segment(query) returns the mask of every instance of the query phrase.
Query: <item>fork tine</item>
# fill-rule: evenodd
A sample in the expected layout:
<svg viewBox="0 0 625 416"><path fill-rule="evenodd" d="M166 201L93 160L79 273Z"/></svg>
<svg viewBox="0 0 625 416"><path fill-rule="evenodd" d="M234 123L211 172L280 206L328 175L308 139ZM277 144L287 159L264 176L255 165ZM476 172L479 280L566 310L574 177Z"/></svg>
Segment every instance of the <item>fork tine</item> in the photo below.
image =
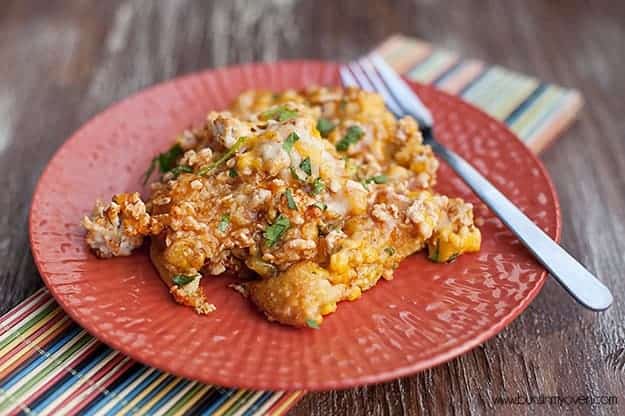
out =
<svg viewBox="0 0 625 416"><path fill-rule="evenodd" d="M358 85L357 81L354 78L346 66L342 65L339 70L341 79L344 86L351 87L357 87Z"/></svg>
<svg viewBox="0 0 625 416"><path fill-rule="evenodd" d="M368 91L372 92L376 91L374 87L366 76L361 68L359 62L355 61L348 64L349 68L354 75L357 81L361 88Z"/></svg>
<svg viewBox="0 0 625 416"><path fill-rule="evenodd" d="M422 127L432 127L433 120L430 112L412 90L386 62L376 53L370 53L370 59L378 73L406 112L413 116L418 120Z"/></svg>
<svg viewBox="0 0 625 416"><path fill-rule="evenodd" d="M397 116L403 115L404 111L402 111L401 107L397 102L375 70L372 64L367 58L361 59L360 64L362 68L366 75L373 85L375 91L382 95L388 108Z"/></svg>

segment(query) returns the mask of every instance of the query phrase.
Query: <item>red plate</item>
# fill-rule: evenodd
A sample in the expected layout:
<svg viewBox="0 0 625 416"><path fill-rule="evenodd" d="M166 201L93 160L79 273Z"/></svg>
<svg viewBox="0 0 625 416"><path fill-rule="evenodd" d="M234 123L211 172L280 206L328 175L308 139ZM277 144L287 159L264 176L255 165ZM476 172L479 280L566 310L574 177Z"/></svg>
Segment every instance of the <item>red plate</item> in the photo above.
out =
<svg viewBox="0 0 625 416"><path fill-rule="evenodd" d="M451 265L429 263L421 252L404 261L391 282L382 281L359 300L340 304L336 313L326 318L320 330L295 329L266 321L249 302L227 286L228 278L204 279L206 292L218 311L208 316L198 316L190 309L174 303L143 250L130 257L100 261L86 249L79 220L89 212L96 198L108 200L113 193L140 189L140 177L155 154L167 148L177 132L202 122L208 110L225 108L236 95L249 88L275 89L300 88L312 85L338 84L337 65L323 62L300 61L239 66L195 74L157 85L120 102L89 121L62 146L45 170L35 192L30 219L30 238L35 261L48 288L71 317L103 342L137 360L168 372L207 383L257 389L336 389L389 380L434 366L457 356L495 335L524 310L542 287L546 273L517 240L445 165L440 168L438 189L448 195L461 196L475 203L477 216L484 219L482 252L463 256ZM543 166L505 126L457 98L425 86L413 86L435 115L438 138L470 161L556 240L559 236L560 220L556 194Z"/></svg>

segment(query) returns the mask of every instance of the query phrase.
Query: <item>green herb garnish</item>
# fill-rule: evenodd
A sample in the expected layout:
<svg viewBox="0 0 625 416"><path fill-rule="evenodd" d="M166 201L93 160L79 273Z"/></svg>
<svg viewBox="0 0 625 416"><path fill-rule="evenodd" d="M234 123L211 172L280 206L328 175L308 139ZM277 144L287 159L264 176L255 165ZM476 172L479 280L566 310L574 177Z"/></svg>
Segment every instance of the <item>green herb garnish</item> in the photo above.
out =
<svg viewBox="0 0 625 416"><path fill-rule="evenodd" d="M322 178L317 177L312 184L312 195L316 195L324 191L325 189L325 183L320 179Z"/></svg>
<svg viewBox="0 0 625 416"><path fill-rule="evenodd" d="M318 323L314 320L312 319L310 319L306 321L307 326L312 329L319 329L319 327Z"/></svg>
<svg viewBox="0 0 625 416"><path fill-rule="evenodd" d="M290 168L290 171L293 178L299 181L303 181L303 179L299 177L299 176L296 170L292 165Z"/></svg>
<svg viewBox="0 0 625 416"><path fill-rule="evenodd" d="M312 205L318 208L323 211L325 211L327 209L327 205L325 203L321 202L317 202L313 204Z"/></svg>
<svg viewBox="0 0 625 416"><path fill-rule="evenodd" d="M290 189L287 188L285 192L285 194L287 201L288 208L293 210L297 210L297 206Z"/></svg>
<svg viewBox="0 0 625 416"><path fill-rule="evenodd" d="M230 223L230 215L226 213L221 216L218 226L219 231L224 232L227 230Z"/></svg>
<svg viewBox="0 0 625 416"><path fill-rule="evenodd" d="M393 256L394 255L396 251L394 247L390 246L388 248L387 246L384 250L389 256Z"/></svg>
<svg viewBox="0 0 625 416"><path fill-rule="evenodd" d="M161 153L157 156L153 158L149 167L144 176L144 184L146 184L153 172L156 167L158 166L160 172L163 173L169 172L171 170L176 166L176 161L184 152L180 144L176 143L167 152Z"/></svg>
<svg viewBox="0 0 625 416"><path fill-rule="evenodd" d="M306 157L306 158L302 160L299 166L301 170L305 172L306 174L310 176L312 173L310 158L311 157Z"/></svg>
<svg viewBox="0 0 625 416"><path fill-rule="evenodd" d="M337 142L335 146L338 151L347 151L350 145L357 143L361 139L364 134L363 130L359 126L353 125L348 128L344 136Z"/></svg>
<svg viewBox="0 0 625 416"><path fill-rule="evenodd" d="M263 234L266 244L270 247L272 247L290 227L290 222L288 218L284 215L280 214L276 219L274 223L266 228Z"/></svg>
<svg viewBox="0 0 625 416"><path fill-rule="evenodd" d="M320 118L317 123L316 127L317 129L320 133L322 137L327 138L327 137L336 126L332 121L324 118Z"/></svg>
<svg viewBox="0 0 625 416"><path fill-rule="evenodd" d="M447 261L445 262L450 263L457 259L457 257L461 254L459 253L453 253L447 260Z"/></svg>
<svg viewBox="0 0 625 416"><path fill-rule="evenodd" d="M439 251L440 253L439 246L439 242L437 241L432 251L431 246L428 246L428 259L435 262L440 262L439 257Z"/></svg>
<svg viewBox="0 0 625 416"><path fill-rule="evenodd" d="M156 158L161 174L169 171L175 167L177 158L181 156L184 152L180 144L174 144L168 151L164 153L159 154Z"/></svg>
<svg viewBox="0 0 625 416"><path fill-rule="evenodd" d="M385 175L377 175L366 179L366 183L369 183L384 184L388 181L388 177Z"/></svg>
<svg viewBox="0 0 625 416"><path fill-rule="evenodd" d="M182 165L174 167L170 172L174 175L175 179L176 178L182 173L192 173L193 170L190 166Z"/></svg>
<svg viewBox="0 0 625 416"><path fill-rule="evenodd" d="M240 137L218 160L214 161L203 167L198 171L198 175L203 176L209 173L220 165L224 163L235 155L236 153L241 147L247 139L247 137Z"/></svg>
<svg viewBox="0 0 625 416"><path fill-rule="evenodd" d="M172 278L172 282L176 285L179 286L183 286L193 281L197 276L197 275L193 276L181 275L176 275Z"/></svg>
<svg viewBox="0 0 625 416"><path fill-rule="evenodd" d="M295 132L291 132L287 137L283 143L282 148L288 152L290 152L295 142L297 142L300 138Z"/></svg>
<svg viewBox="0 0 625 416"><path fill-rule="evenodd" d="M238 176L238 173L235 168L230 168L229 171L229 177L233 178Z"/></svg>
<svg viewBox="0 0 625 416"><path fill-rule="evenodd" d="M383 184L387 182L389 178L385 175L377 175L372 177L371 177L361 181L362 186L367 190L369 190L368 185L369 184L374 183L379 184Z"/></svg>
<svg viewBox="0 0 625 416"><path fill-rule="evenodd" d="M297 115L297 110L292 110L287 107L283 105L271 109L264 112L259 115L260 120L276 120L281 122L287 121L296 117Z"/></svg>

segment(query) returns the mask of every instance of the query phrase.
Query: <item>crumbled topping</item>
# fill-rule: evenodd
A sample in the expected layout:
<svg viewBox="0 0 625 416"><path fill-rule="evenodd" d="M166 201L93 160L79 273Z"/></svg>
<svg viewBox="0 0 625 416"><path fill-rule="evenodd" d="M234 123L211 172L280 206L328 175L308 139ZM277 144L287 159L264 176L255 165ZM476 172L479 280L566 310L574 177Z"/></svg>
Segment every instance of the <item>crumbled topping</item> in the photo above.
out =
<svg viewBox="0 0 625 416"><path fill-rule="evenodd" d="M131 194L119 194L114 197L109 205L105 205L101 201L97 201L91 217L85 216L82 221L82 225L87 231L86 242L98 256L105 258L116 256L129 256L133 250L142 244L144 235L154 232L158 232L163 227L153 222L146 210L145 204L141 200L138 193Z"/></svg>
<svg viewBox="0 0 625 416"><path fill-rule="evenodd" d="M390 280L401 259L426 247L431 260L446 263L463 253L479 250L480 234L473 221L473 206L459 199L451 199L433 192L439 163L429 146L424 145L417 123L410 116L398 120L387 110L381 96L354 88L344 89L322 87L276 94L260 91L243 93L228 111L209 113L204 126L183 132L170 150L154 159L152 169L158 164L161 177L152 176L151 193L144 205L138 194L118 194L108 206L98 202L91 216L83 219L88 244L99 257L128 255L150 235L152 259L176 301L194 308L199 313L208 313L216 308L207 301L198 283L202 276L218 275L228 271L253 271L259 278L244 286L251 299L271 319L297 326L318 327L324 316L335 311L339 301L357 299L382 277ZM192 282L180 285L173 281L176 276L188 277L193 276Z"/></svg>

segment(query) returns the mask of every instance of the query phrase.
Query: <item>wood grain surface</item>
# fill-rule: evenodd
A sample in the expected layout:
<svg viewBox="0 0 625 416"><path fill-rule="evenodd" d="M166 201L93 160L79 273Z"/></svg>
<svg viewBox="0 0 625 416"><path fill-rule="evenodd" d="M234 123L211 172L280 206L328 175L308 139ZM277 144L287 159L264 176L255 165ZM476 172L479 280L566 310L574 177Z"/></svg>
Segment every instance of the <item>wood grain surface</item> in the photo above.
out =
<svg viewBox="0 0 625 416"><path fill-rule="evenodd" d="M569 413L576 415L625 414L625 272L625 3L596 1L421 1L337 0L205 1L168 0L158 1L71 1L3 0L0 5L0 167L0 314L42 285L28 248L27 217L33 188L44 166L64 140L85 121L114 102L146 86L190 71L248 61L294 58L352 59L395 32L416 36L472 56L581 90L587 103L578 122L542 157L555 182L563 209L563 244L613 289L616 300L612 308L601 314L581 309L551 280L530 307L502 333L466 355L421 374L381 385L344 391L310 394L291 411L291 415L500 414L512 415ZM525 401L539 395L561 397L544 404L497 404L503 397ZM616 396L617 404L583 404L583 396Z"/></svg>

